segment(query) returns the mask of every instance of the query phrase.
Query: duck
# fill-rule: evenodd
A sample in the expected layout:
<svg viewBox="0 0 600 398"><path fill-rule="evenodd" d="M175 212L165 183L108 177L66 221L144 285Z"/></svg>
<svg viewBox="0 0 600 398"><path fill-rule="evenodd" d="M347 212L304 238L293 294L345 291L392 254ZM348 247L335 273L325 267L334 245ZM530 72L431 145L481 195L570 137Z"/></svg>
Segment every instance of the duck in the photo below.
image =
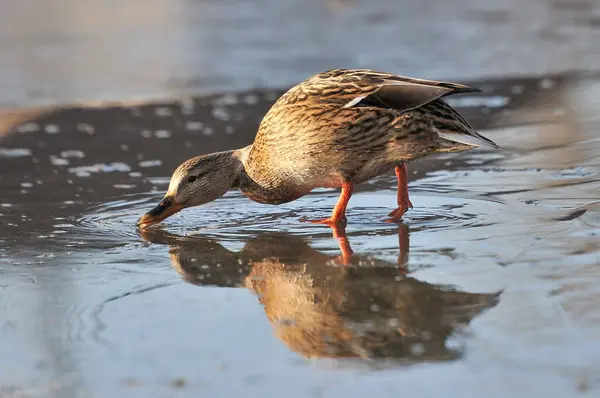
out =
<svg viewBox="0 0 600 398"><path fill-rule="evenodd" d="M394 170L397 181L396 207L385 221L398 223L407 210L413 207L409 197L407 162L432 154L464 151L479 147L499 149L494 142L476 132L466 120L443 99L451 95L480 92L479 89L456 83L413 78L367 69L332 69L312 76L294 86L277 99L261 121L253 143L243 148L207 154L189 159L178 166L173 173L166 193L160 202L138 220L137 226L142 229L155 225L183 209L204 204L218 199L231 189L238 189L248 198L258 203L277 205L297 200L317 188L340 188L341 192L329 218L310 221L335 227L346 223L346 210L356 185Z"/></svg>

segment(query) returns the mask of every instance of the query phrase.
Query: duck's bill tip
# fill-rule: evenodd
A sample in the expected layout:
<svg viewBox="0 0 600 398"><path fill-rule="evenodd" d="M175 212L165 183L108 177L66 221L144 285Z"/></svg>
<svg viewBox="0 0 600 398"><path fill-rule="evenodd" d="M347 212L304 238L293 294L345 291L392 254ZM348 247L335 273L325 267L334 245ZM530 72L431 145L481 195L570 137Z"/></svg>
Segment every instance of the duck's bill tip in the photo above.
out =
<svg viewBox="0 0 600 398"><path fill-rule="evenodd" d="M145 229L155 225L159 223L174 214L178 212L184 208L184 206L176 202L170 197L165 197L160 203L151 210L138 219L136 226L140 229Z"/></svg>

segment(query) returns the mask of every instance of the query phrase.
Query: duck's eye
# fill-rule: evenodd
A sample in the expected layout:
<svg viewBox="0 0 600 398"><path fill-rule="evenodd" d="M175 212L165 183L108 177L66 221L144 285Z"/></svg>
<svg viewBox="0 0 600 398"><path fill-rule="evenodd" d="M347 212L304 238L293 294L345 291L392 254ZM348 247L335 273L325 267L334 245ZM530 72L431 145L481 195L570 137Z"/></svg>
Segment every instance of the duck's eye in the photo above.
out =
<svg viewBox="0 0 600 398"><path fill-rule="evenodd" d="M196 181L197 177L198 176L189 176L187 180L187 181L191 183L192 182Z"/></svg>

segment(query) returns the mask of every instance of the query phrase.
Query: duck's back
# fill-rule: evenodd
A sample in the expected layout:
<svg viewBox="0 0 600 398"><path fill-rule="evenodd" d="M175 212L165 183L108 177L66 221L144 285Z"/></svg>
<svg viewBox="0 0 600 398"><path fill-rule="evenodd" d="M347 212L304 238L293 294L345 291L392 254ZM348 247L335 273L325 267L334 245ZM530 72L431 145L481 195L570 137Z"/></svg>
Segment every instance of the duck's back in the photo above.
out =
<svg viewBox="0 0 600 398"><path fill-rule="evenodd" d="M457 113L439 98L455 93L480 91L466 86L450 83L415 79L366 70L350 70L336 69L316 75L292 88L280 97L263 119L248 158L247 170L251 177L268 185L293 185L310 190L315 187L338 187L343 179L358 183L387 171L397 163L435 150L442 130L463 138L455 140L473 146L493 143L477 134Z"/></svg>

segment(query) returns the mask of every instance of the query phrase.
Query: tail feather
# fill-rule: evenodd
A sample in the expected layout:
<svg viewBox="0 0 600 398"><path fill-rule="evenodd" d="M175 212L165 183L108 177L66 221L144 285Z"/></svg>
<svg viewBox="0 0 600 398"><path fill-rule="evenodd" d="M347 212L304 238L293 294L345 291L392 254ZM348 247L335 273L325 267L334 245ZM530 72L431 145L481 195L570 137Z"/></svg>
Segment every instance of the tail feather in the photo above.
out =
<svg viewBox="0 0 600 398"><path fill-rule="evenodd" d="M460 133L450 132L438 131L438 135L443 139L454 142L469 145L480 147L484 147L488 148L499 149L499 146L489 139L473 131L469 134L465 133Z"/></svg>
<svg viewBox="0 0 600 398"><path fill-rule="evenodd" d="M449 141L472 146L499 149L498 145L489 139L477 133L469 123L454 109L442 100L436 100L426 105L421 108L426 116L437 130L439 136L443 139Z"/></svg>

